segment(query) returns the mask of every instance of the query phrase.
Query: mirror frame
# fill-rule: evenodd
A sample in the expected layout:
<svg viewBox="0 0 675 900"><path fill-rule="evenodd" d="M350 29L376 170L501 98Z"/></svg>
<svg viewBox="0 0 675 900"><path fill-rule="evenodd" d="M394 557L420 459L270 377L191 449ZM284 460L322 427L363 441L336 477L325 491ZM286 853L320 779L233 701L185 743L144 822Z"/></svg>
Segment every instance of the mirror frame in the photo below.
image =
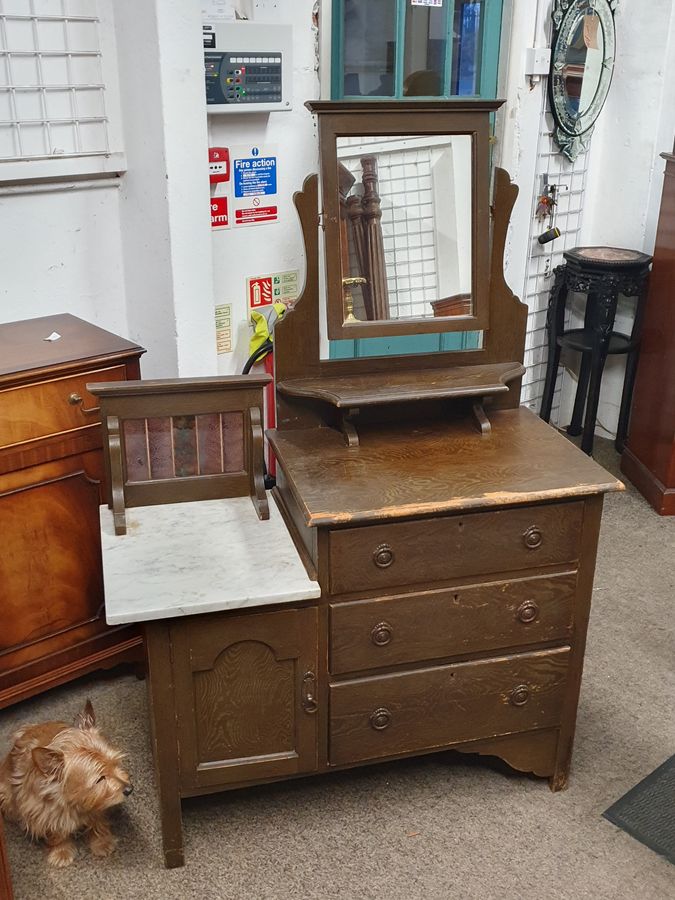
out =
<svg viewBox="0 0 675 900"><path fill-rule="evenodd" d="M616 40L614 17L615 0L555 0L552 16L554 26L549 83L549 104L554 120L554 139L562 154L573 162L579 154L587 149L595 124L607 98L613 75ZM591 4L600 19L603 35L603 58L601 75L595 94L586 114L581 116L572 116L567 109L564 70L570 39L581 10Z"/></svg>
<svg viewBox="0 0 675 900"><path fill-rule="evenodd" d="M399 335L485 330L489 327L490 141L490 115L502 105L502 100L457 99L433 101L309 101L305 106L318 117L321 170L322 214L321 220L325 233L326 286L326 315L329 340L338 340ZM367 136L456 135L472 136L472 312L468 315L445 317L414 317L396 320L344 323L338 180L337 137Z"/></svg>

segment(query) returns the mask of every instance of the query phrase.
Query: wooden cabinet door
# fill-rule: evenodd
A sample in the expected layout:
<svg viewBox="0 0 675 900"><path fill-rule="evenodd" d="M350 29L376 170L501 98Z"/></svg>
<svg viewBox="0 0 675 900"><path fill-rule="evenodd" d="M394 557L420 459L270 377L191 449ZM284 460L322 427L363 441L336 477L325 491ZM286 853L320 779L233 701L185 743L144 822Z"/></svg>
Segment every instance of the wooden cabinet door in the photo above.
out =
<svg viewBox="0 0 675 900"><path fill-rule="evenodd" d="M318 615L316 607L250 615L216 614L184 618L171 625L182 789L210 787L253 780L286 776L315 770L317 766L317 715Z"/></svg>
<svg viewBox="0 0 675 900"><path fill-rule="evenodd" d="M29 676L47 684L53 669L73 663L72 649L105 630L99 532L100 483L102 464L100 451L92 452L6 474L0 478L0 532L2 543L0 564L0 706L23 695L18 686Z"/></svg>

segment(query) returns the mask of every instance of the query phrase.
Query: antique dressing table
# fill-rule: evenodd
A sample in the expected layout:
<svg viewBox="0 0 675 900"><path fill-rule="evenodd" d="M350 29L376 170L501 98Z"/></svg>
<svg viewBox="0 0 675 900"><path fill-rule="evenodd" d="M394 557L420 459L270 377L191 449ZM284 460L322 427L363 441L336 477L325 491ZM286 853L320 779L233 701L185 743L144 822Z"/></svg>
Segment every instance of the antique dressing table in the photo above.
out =
<svg viewBox="0 0 675 900"><path fill-rule="evenodd" d="M548 778L553 791L565 787L569 773L603 495L622 485L531 412L519 406L527 311L503 281L503 248L516 190L498 169L490 205L488 125L498 101L308 103L319 118L322 165L322 202L317 176L310 176L296 198L308 264L303 294L274 330L278 428L267 434L277 460L277 485L268 503L261 489L259 427L263 382L239 378L175 403L181 382L157 385L163 401L132 407L132 394L153 382L92 388L100 397L113 481L112 510L101 510L108 621L144 621L165 862L169 867L183 864L180 801L183 797L447 749L498 756L517 769ZM218 420L217 485L195 463L175 469L176 447L183 454L186 428L199 458L203 419L227 410L240 418ZM155 457L169 458L157 438L159 415L172 418L174 469L165 471L157 493L150 495ZM227 545L248 514L247 535L230 559ZM440 316L434 301L461 296L465 303ZM326 247L325 291L320 290L320 226ZM172 535L165 564L157 565L157 543ZM234 427L237 463L227 467ZM144 560L155 560L156 576L144 572Z"/></svg>

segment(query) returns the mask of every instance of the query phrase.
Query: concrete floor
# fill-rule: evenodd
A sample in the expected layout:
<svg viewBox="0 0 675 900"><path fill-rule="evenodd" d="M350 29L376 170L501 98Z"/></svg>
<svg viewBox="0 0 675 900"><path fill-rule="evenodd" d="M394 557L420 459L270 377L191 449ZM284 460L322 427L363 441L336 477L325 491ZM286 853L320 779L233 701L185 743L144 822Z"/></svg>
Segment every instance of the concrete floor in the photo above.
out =
<svg viewBox="0 0 675 900"><path fill-rule="evenodd" d="M674 676L675 520L660 518L630 486L627 492L606 498L570 789L553 796L545 783L457 754L445 754L184 802L186 867L170 871L162 869L157 806L149 751L145 686L131 675L97 676L56 690L0 713L0 747L18 724L33 720L71 717L89 695L107 734L128 752L136 790L113 824L121 842L115 855L102 863L85 854L67 871L48 868L41 853L11 824L6 829L17 900L192 900L456 900L541 900L664 900L675 895L675 867L600 817L604 809L675 752ZM618 458L607 441L598 441L595 458L618 474Z"/></svg>

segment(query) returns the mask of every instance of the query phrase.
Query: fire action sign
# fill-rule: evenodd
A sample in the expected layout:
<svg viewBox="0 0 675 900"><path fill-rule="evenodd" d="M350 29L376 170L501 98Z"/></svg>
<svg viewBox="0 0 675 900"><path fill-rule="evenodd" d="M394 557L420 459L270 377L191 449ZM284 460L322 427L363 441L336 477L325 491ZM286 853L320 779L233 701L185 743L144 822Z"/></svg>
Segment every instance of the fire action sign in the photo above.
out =
<svg viewBox="0 0 675 900"><path fill-rule="evenodd" d="M260 224L278 221L278 177L276 148L259 146L232 148L233 201L232 219L234 226Z"/></svg>

